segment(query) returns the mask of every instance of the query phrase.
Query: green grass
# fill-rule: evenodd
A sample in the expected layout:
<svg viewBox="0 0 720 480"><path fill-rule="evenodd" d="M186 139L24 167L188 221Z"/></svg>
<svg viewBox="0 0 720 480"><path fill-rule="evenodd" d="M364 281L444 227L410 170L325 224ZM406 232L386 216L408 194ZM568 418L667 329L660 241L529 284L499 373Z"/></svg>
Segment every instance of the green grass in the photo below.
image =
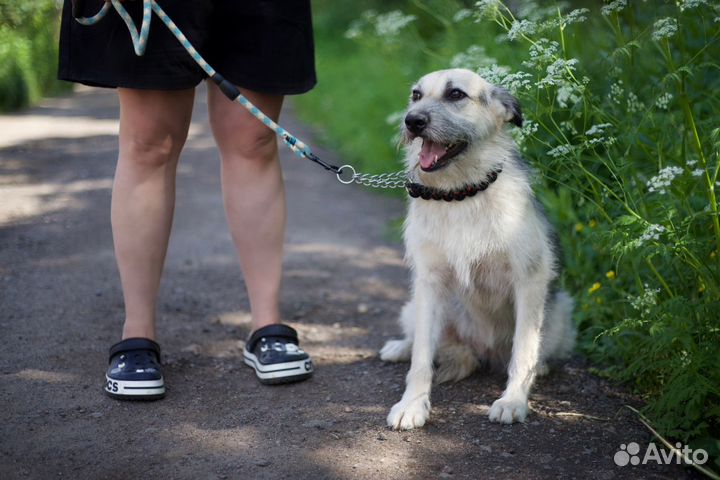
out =
<svg viewBox="0 0 720 480"><path fill-rule="evenodd" d="M59 15L58 3L53 0L26 0L22 1L0 0L0 111L16 110L34 103L44 96L68 90L71 85L56 80Z"/></svg>

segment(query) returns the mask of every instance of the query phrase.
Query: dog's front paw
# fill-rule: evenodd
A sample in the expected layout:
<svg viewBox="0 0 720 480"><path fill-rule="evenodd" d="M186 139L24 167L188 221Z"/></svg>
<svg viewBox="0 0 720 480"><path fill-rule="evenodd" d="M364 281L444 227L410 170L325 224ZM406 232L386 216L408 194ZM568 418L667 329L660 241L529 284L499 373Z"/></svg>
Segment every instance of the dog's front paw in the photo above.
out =
<svg viewBox="0 0 720 480"><path fill-rule="evenodd" d="M402 400L393 406L387 418L388 427L389 426L396 430L408 430L423 426L429 415L430 409L430 403L428 395L424 395L408 401Z"/></svg>
<svg viewBox="0 0 720 480"><path fill-rule="evenodd" d="M396 362L409 361L411 355L412 343L406 339L401 340L389 340L380 351L380 359L387 362Z"/></svg>
<svg viewBox="0 0 720 480"><path fill-rule="evenodd" d="M489 411L489 417L490 421L508 424L516 422L523 422L527 416L528 410L528 403L526 398L511 398L504 396L493 403Z"/></svg>

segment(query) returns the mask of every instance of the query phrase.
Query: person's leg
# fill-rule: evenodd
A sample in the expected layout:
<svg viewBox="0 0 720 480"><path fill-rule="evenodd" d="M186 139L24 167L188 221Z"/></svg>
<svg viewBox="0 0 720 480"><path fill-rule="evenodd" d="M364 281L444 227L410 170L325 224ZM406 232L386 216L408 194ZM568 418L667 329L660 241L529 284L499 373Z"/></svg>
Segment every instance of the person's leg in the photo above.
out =
<svg viewBox="0 0 720 480"><path fill-rule="evenodd" d="M239 257L250 300L253 331L267 325L280 322L279 302L286 207L283 181L278 156L276 135L242 107L226 98L215 84L208 82L208 100L211 126L222 158L222 187L226 213L231 232ZM283 101L283 96L261 94L243 89L243 94L269 117L277 122Z"/></svg>
<svg viewBox="0 0 720 480"><path fill-rule="evenodd" d="M113 187L111 215L115 254L121 279L125 305L125 320L122 338L140 337L155 339L155 304L172 222L175 196L175 178L178 159L186 138L192 112L194 89L171 91L141 90L119 88L118 92L120 103L119 155Z"/></svg>

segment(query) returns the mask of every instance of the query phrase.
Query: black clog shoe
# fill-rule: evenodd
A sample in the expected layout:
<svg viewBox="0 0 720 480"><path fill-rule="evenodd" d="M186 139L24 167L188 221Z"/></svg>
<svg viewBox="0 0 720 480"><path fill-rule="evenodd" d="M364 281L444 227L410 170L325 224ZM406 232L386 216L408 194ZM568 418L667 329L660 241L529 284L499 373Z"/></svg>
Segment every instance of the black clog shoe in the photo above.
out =
<svg viewBox="0 0 720 480"><path fill-rule="evenodd" d="M281 324L271 324L259 329L252 334L246 343L243 354L245 364L253 368L260 382L266 384L277 384L301 381L311 377L314 371L312 361L307 353L300 349L297 332L291 327Z"/></svg>
<svg viewBox="0 0 720 480"><path fill-rule="evenodd" d="M144 338L128 338L110 347L109 364L106 375L105 392L113 398L127 400L154 400L162 398L165 394L165 388L160 355L160 346L154 341Z"/></svg>

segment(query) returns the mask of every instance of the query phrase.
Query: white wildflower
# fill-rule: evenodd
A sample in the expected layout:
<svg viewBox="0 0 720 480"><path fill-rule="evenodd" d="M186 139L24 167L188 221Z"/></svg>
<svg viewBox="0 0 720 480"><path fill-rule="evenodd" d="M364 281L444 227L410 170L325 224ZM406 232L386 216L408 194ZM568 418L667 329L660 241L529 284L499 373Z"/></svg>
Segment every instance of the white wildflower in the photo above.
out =
<svg viewBox="0 0 720 480"><path fill-rule="evenodd" d="M405 27L416 19L416 16L412 15L404 15L401 11L395 10L377 16L375 20L375 30L377 35L381 37L394 37Z"/></svg>
<svg viewBox="0 0 720 480"><path fill-rule="evenodd" d="M658 20L654 23L653 28L652 39L658 41L672 37L676 33L678 29L677 19L671 17L667 17Z"/></svg>
<svg viewBox="0 0 720 480"><path fill-rule="evenodd" d="M571 144L564 144L556 147L548 151L547 150L547 154L554 158L564 157L573 152L574 148Z"/></svg>
<svg viewBox="0 0 720 480"><path fill-rule="evenodd" d="M608 98L615 103L619 105L624 95L623 80L619 80L612 84L610 88L610 93L608 94Z"/></svg>
<svg viewBox="0 0 720 480"><path fill-rule="evenodd" d="M573 121L569 120L567 120L560 123L560 127L571 133L572 135L576 135L578 132Z"/></svg>
<svg viewBox="0 0 720 480"><path fill-rule="evenodd" d="M472 11L470 9L464 8L459 10L454 14L453 19L454 22L460 22L468 18L472 15Z"/></svg>
<svg viewBox="0 0 720 480"><path fill-rule="evenodd" d="M533 136L538 130L538 124L535 122L526 118L523 122L523 125L521 129L513 129L512 134L515 140L519 144L523 144L526 139Z"/></svg>
<svg viewBox="0 0 720 480"><path fill-rule="evenodd" d="M487 81L492 84L498 85L502 85L506 76L509 74L510 70L508 67L495 64L486 67L482 67L477 70L477 73L481 76Z"/></svg>
<svg viewBox="0 0 720 480"><path fill-rule="evenodd" d="M639 238L639 245L649 240L654 241L658 241L660 237L666 230L664 226L656 224L652 224L647 227L645 231Z"/></svg>
<svg viewBox="0 0 720 480"><path fill-rule="evenodd" d="M488 66L493 64L497 61L494 58L487 56L486 52L484 47L477 45L472 45L464 51L457 54L451 59L450 66L453 68L461 68L476 69L482 66Z"/></svg>
<svg viewBox="0 0 720 480"><path fill-rule="evenodd" d="M660 289L652 289L645 283L645 289L642 295L636 297L628 296L627 298L634 309L641 313L641 316L649 315L653 306L657 304L657 296L660 292Z"/></svg>
<svg viewBox="0 0 720 480"><path fill-rule="evenodd" d="M682 0L679 4L680 10L683 11L690 9L696 8L702 5L708 5L707 1L705 0Z"/></svg>
<svg viewBox="0 0 720 480"><path fill-rule="evenodd" d="M673 94L666 92L661 95L657 98L655 102L655 106L659 109L663 110L667 110L670 102L673 98Z"/></svg>
<svg viewBox="0 0 720 480"><path fill-rule="evenodd" d="M644 103L640 101L636 94L632 92L629 92L627 98L627 111L630 113L634 113L642 111L645 107Z"/></svg>
<svg viewBox="0 0 720 480"><path fill-rule="evenodd" d="M601 8L602 15L608 16L608 15L622 11L627 5L627 0L615 0L606 5Z"/></svg>
<svg viewBox="0 0 720 480"><path fill-rule="evenodd" d="M566 77L569 73L575 70L578 60L573 58L566 60L560 58L556 60L546 68L547 75L536 84L540 87L553 85L560 86L567 84Z"/></svg>
<svg viewBox="0 0 720 480"><path fill-rule="evenodd" d="M679 175L683 173L683 169L675 166L668 166L659 171L658 175L652 177L646 184L649 192L657 192L661 194L666 194L666 188L670 186L673 180Z"/></svg>
<svg viewBox="0 0 720 480"><path fill-rule="evenodd" d="M692 175L696 177L699 177L703 175L704 171L704 170L699 168L692 171Z"/></svg>
<svg viewBox="0 0 720 480"><path fill-rule="evenodd" d="M545 38L541 38L529 48L529 54L530 58L522 63L527 67L541 69L550 64L557 58L557 54L559 50L559 43Z"/></svg>
<svg viewBox="0 0 720 480"><path fill-rule="evenodd" d="M588 136L600 136L606 132L604 131L613 125L609 123L604 123L602 124L598 124L592 125L590 129L589 129L584 133Z"/></svg>
<svg viewBox="0 0 720 480"><path fill-rule="evenodd" d="M500 3L500 0L480 0L475 3L476 15L476 22L478 22L488 15L496 10Z"/></svg>
<svg viewBox="0 0 720 480"><path fill-rule="evenodd" d="M513 93L516 93L522 90L529 90L533 84L531 80L533 78L531 74L521 71L512 73L508 73L503 80L501 84L503 86Z"/></svg>
<svg viewBox="0 0 720 480"><path fill-rule="evenodd" d="M584 22L587 18L587 14L589 13L589 9L585 8L581 8L573 10L564 16L563 15L562 20L560 26L563 28L570 24Z"/></svg>
<svg viewBox="0 0 720 480"><path fill-rule="evenodd" d="M557 90L556 95L556 100L558 105L562 108L566 108L570 105L575 105L580 101L582 97L576 93L576 90L572 84L561 85Z"/></svg>
<svg viewBox="0 0 720 480"><path fill-rule="evenodd" d="M515 20L512 24L510 29L507 33L507 37L511 40L514 40L524 35L531 35L537 32L537 24L533 22L524 19L519 21Z"/></svg>
<svg viewBox="0 0 720 480"><path fill-rule="evenodd" d="M698 160L696 159L691 159L686 162L686 164L688 167L692 167L697 164Z"/></svg>

